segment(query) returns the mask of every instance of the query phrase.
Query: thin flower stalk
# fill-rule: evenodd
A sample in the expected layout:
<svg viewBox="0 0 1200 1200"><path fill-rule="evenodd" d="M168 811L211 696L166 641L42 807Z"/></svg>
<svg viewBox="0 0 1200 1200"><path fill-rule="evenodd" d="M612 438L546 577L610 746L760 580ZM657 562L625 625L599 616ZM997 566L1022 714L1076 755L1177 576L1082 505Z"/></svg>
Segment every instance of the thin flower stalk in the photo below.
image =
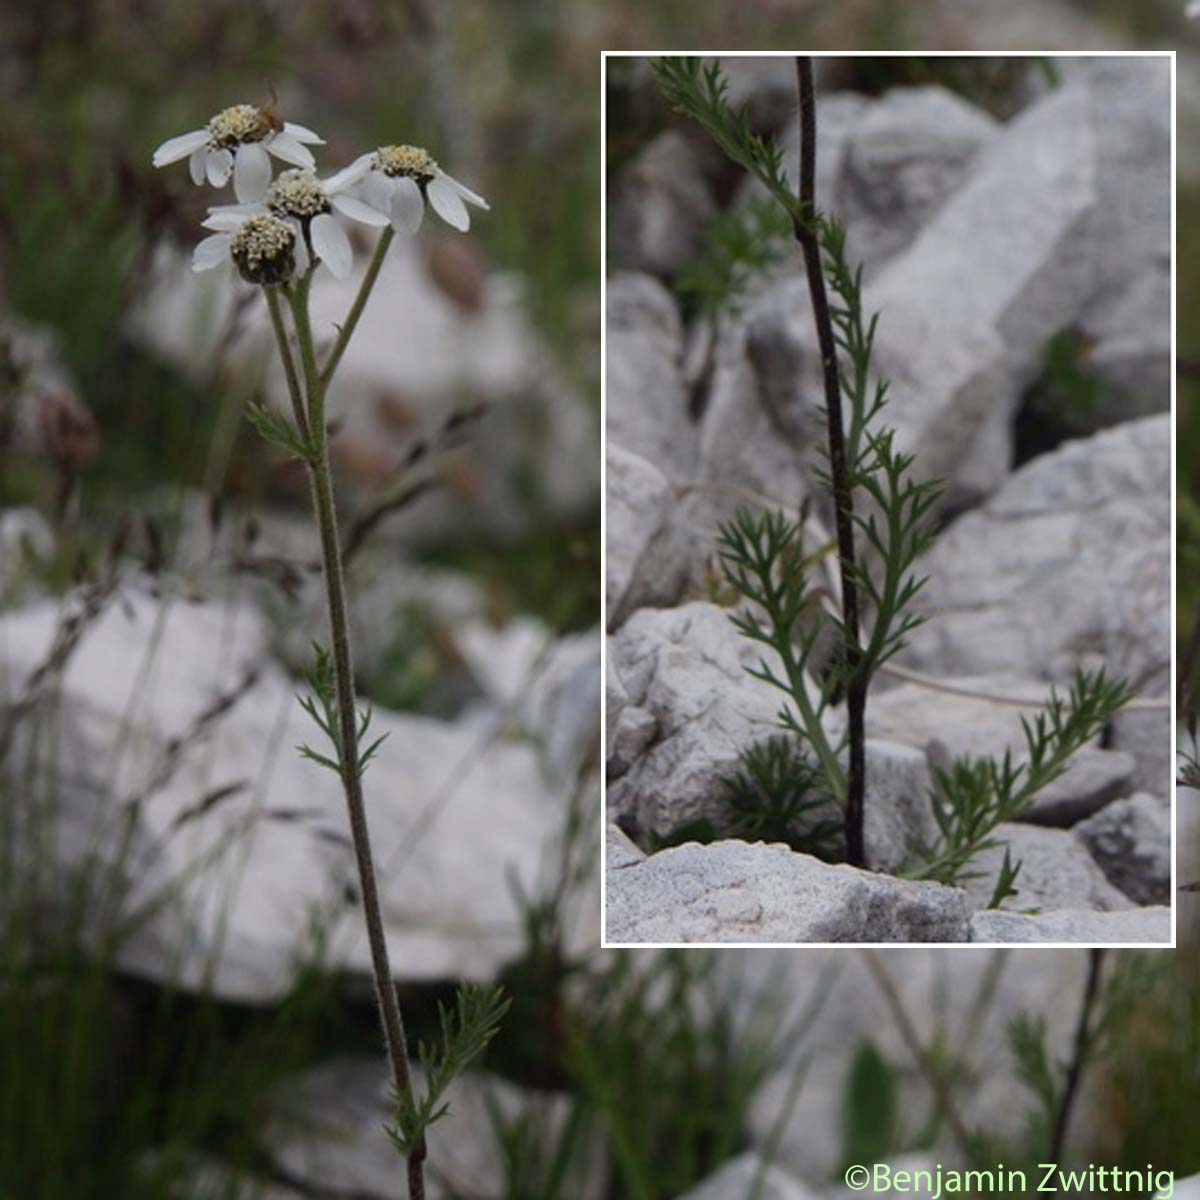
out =
<svg viewBox="0 0 1200 1200"><path fill-rule="evenodd" d="M357 706L341 542L331 473L326 412L326 391L372 292L396 231L415 234L426 200L450 224L465 231L469 224L464 202L486 209L487 201L444 173L426 152L414 147L388 147L323 180L316 176L313 158L303 143L320 143L312 131L280 122L272 110L235 105L201 129L168 141L154 153L156 167L188 157L193 181L222 187L232 175L239 204L211 208L205 227L215 232L193 251L193 268L202 271L230 263L245 281L262 287L287 386L291 420L259 403L247 408L248 418L265 440L303 462L309 475L313 509L320 537L331 650L319 646L307 677L312 693L299 701L333 748L329 753L303 745L301 755L337 774L345 796L385 1046L392 1076L394 1121L387 1131L406 1162L408 1200L425 1200L426 1129L449 1110L444 1096L453 1079L486 1048L508 1007L500 991L462 987L453 1010L442 1013L442 1045L417 1047L426 1082L422 1096L414 1086L403 1019L392 975L361 778L385 738L367 739L372 713ZM339 279L353 270L353 250L334 213L382 230L358 293L324 365L319 364L309 299L315 271L323 264ZM296 166L272 182L269 152Z"/></svg>

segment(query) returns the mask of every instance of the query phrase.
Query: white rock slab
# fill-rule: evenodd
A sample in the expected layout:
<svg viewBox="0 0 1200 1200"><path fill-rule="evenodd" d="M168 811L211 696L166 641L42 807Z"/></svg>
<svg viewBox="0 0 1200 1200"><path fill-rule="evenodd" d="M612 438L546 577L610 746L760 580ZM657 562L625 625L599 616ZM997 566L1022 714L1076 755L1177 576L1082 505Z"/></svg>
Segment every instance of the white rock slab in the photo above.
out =
<svg viewBox="0 0 1200 1200"><path fill-rule="evenodd" d="M528 617L515 617L498 630L484 621L473 621L458 627L452 635L460 654L492 704L539 745L548 778L564 786L576 779L585 762L597 753L600 733L600 630L555 637L541 621Z"/></svg>
<svg viewBox="0 0 1200 1200"><path fill-rule="evenodd" d="M742 753L757 740L776 731L781 694L746 673L746 666L757 661L759 648L737 634L725 609L698 601L672 609L644 609L634 614L610 641L611 665L630 701L620 717L615 748L624 769L615 777L610 758L608 800L610 815L633 814L639 827L665 835L690 822L705 819L722 822L724 788L720 779L737 767Z"/></svg>
<svg viewBox="0 0 1200 1200"><path fill-rule="evenodd" d="M1094 746L1083 746L1072 756L1063 775L1047 785L1035 795L1031 808L1018 819L1026 823L1068 828L1096 813L1117 798L1128 793L1137 769L1137 761L1132 755L1119 751L1107 750Z"/></svg>
<svg viewBox="0 0 1200 1200"><path fill-rule="evenodd" d="M612 195L610 247L617 265L663 276L671 276L698 253L704 228L716 214L716 203L704 171L704 145L688 137L682 130L666 129L646 145L617 175Z"/></svg>
<svg viewBox="0 0 1200 1200"><path fill-rule="evenodd" d="M1139 793L1111 803L1074 827L1073 833L1084 843L1111 883L1137 904L1171 905L1171 809L1167 801L1147 793Z"/></svg>
<svg viewBox="0 0 1200 1200"><path fill-rule="evenodd" d="M939 86L893 88L869 105L849 135L835 190L833 209L845 223L854 252L872 272L905 247L962 182L975 158L1002 128L994 118L959 95Z"/></svg>
<svg viewBox="0 0 1200 1200"><path fill-rule="evenodd" d="M937 833L930 801L932 778L923 752L910 747L877 739L868 739L865 746L866 782L864 805L864 845L867 865L873 870L897 870L910 860L915 847L932 844Z"/></svg>
<svg viewBox="0 0 1200 1200"><path fill-rule="evenodd" d="M689 544L674 521L676 504L674 488L658 468L642 456L609 442L606 449L606 535L605 622L609 632L616 630L636 608L675 602L688 571Z"/></svg>
<svg viewBox="0 0 1200 1200"><path fill-rule="evenodd" d="M303 1182L305 1189L331 1194L392 1200L402 1187L404 1164L384 1129L392 1119L390 1102L391 1078L387 1064L373 1059L339 1058L316 1067L281 1088L265 1137L267 1152L288 1177ZM429 1200L451 1200L456 1197L496 1195L497 1181L505 1178L503 1151L494 1131L489 1106L494 1105L503 1119L530 1118L551 1138L569 1116L570 1100L561 1094L525 1092L500 1078L477 1072L459 1077L446 1092L451 1111L429 1130L426 1181ZM567 1184L581 1200L591 1200L604 1194L605 1172L597 1160L585 1160L583 1167ZM413 1066L417 1091L425 1086L419 1069Z"/></svg>
<svg viewBox="0 0 1200 1200"><path fill-rule="evenodd" d="M600 477L595 410L568 380L531 324L523 285L515 274L486 274L480 310L465 313L431 280L423 240L397 238L385 259L374 291L329 391L329 415L372 463L372 471L397 467L417 436L430 432L455 411L484 399L493 405L472 444L464 450L459 480L409 511L402 527L406 536L428 536L470 523L508 535L520 532L549 511L578 517L594 508ZM156 249L146 285L126 322L131 338L202 382L208 379L217 356L257 379L265 369L268 394L281 411L289 411L286 387L264 305L252 305L230 339L230 320L247 287L230 272L192 273L189 249L162 244ZM331 344L358 291L366 261L360 256L356 270L340 282L322 270L314 278L312 310L314 332L322 347ZM517 478L537 481L537 508L531 508ZM360 482L352 470L342 477L349 484Z"/></svg>
<svg viewBox="0 0 1200 1200"><path fill-rule="evenodd" d="M129 877L129 909L176 892L122 947L119 961L131 971L248 1003L271 1003L287 991L298 962L311 952L311 920L327 929L326 966L365 974L369 966L340 784L333 774L301 759L293 747L319 736L295 699L297 685L267 659L268 629L253 609L176 602L165 607L131 596L126 608L114 607L90 630L68 666L56 708L58 739L43 743L38 770L56 781L60 816L58 847L64 871L95 853L103 863L116 861L126 799L146 792L120 874ZM479 729L376 711L372 729L388 737L364 780L393 968L397 979L488 978L525 943L508 876L530 889L566 815L566 797L547 789L534 746L480 735ZM55 609L46 603L0 619L0 684L11 695L45 654L55 627ZM232 690L251 666L258 679L226 718L187 748L166 783L152 787L170 746L218 696ZM201 812L196 806L226 786L236 790ZM11 767L21 770L27 759L14 753Z"/></svg>
<svg viewBox="0 0 1200 1200"><path fill-rule="evenodd" d="M801 954L784 949L722 950L720 956L730 994L749 1004L760 988L776 988L795 1014L802 1012L818 989L830 989L813 1024L754 1099L750 1124L753 1146L771 1148L773 1162L801 1179L823 1183L840 1175L843 1139L842 1106L849 1055L867 1038L894 1069L899 1090L898 1115L901 1143L912 1144L926 1127L933 1100L925 1077L865 961L865 954L840 948L810 948ZM1048 1052L1060 1059L1068 1054L1088 959L1081 950L1004 956L983 947L914 947L874 951L887 973L922 1046L937 1044L972 1067L972 1085L957 1092L957 1102L968 1128L986 1128L1000 1137L1020 1137L1028 1111L1014 1102L1012 1073L994 1070L996 1063L1010 1061L1006 1026L1021 1011L1046 1017ZM1075 1129L1078 1135L1089 1129L1102 1099L1081 1094ZM788 1120L780 1122L798 1061L805 1063L804 1081ZM945 1130L934 1153L946 1164L953 1160L953 1140ZM1031 919L1001 914L1012 922ZM1126 914L1096 914L1106 919Z"/></svg>
<svg viewBox="0 0 1200 1200"><path fill-rule="evenodd" d="M1109 670L1136 681L1157 678L1170 656L1169 604L1164 603L1170 575L1170 422L1166 416L1128 422L1090 438L1070 442L1024 466L984 506L952 523L923 559L930 578L921 600L930 620L912 635L905 662L934 674L1013 673L1059 679L1061 690L1079 665L1109 664Z"/></svg>
<svg viewBox="0 0 1200 1200"><path fill-rule="evenodd" d="M725 841L703 846L693 843L667 850L608 874L606 882L607 941L619 944L682 942L714 944L724 942L898 942L963 941L966 935L966 899L962 891L935 884L907 882L842 865L830 866L781 845Z"/></svg>
<svg viewBox="0 0 1200 1200"><path fill-rule="evenodd" d="M974 908L987 908L1007 847L1013 863L1021 862L1020 872L1014 884L1018 894L1005 898L1001 907L1005 910L1018 912L1069 909L1108 911L1132 907L1134 902L1111 884L1085 847L1071 831L1012 823L996 826L993 837L1002 845L978 854L972 861L971 870L979 873L977 878L966 881L965 886Z"/></svg>
<svg viewBox="0 0 1200 1200"><path fill-rule="evenodd" d="M674 297L661 283L647 275L620 271L607 282L606 293L606 429L608 438L654 464L671 481L690 479L695 465L699 430L690 418L682 365L682 328Z"/></svg>
<svg viewBox="0 0 1200 1200"><path fill-rule="evenodd" d="M645 860L647 856L614 822L608 822L606 826L606 853L605 860L606 870L613 871L635 865Z"/></svg>
<svg viewBox="0 0 1200 1200"><path fill-rule="evenodd" d="M1170 943L1171 911L1169 907L1145 907L1112 912L1065 910L1050 911L1031 916L1001 911L980 911L971 916L971 941L985 943L1037 943L1076 942L1089 945Z"/></svg>

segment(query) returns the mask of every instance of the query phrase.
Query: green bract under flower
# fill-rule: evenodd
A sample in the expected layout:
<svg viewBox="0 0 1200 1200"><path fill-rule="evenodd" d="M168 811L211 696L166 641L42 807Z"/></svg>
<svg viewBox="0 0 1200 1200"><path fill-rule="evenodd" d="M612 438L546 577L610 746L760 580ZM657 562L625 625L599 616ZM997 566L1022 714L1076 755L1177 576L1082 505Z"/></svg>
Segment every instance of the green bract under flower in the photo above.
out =
<svg viewBox="0 0 1200 1200"><path fill-rule="evenodd" d="M210 120L207 127L210 135L210 145L216 149L229 148L238 145L260 141L273 130L275 123L270 113L253 105L239 104L225 109Z"/></svg>
<svg viewBox="0 0 1200 1200"><path fill-rule="evenodd" d="M375 156L375 167L390 177L406 177L425 183L433 179L438 170L437 162L422 148L409 145L390 145L377 149Z"/></svg>
<svg viewBox="0 0 1200 1200"><path fill-rule="evenodd" d="M233 233L229 246L230 255L243 278L252 283L267 285L282 284L292 276L295 266L295 233L288 223L272 215L261 215L249 218Z"/></svg>
<svg viewBox="0 0 1200 1200"><path fill-rule="evenodd" d="M284 172L268 187L265 203L272 213L281 217L289 216L304 219L308 219L331 210L330 201L325 190L313 172L298 169Z"/></svg>

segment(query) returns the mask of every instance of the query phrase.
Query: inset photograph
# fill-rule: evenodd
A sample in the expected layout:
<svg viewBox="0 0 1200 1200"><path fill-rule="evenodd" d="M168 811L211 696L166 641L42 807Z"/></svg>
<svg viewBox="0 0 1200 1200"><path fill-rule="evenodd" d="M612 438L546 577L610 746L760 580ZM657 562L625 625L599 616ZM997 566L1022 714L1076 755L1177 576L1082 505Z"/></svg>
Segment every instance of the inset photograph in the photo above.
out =
<svg viewBox="0 0 1200 1200"><path fill-rule="evenodd" d="M1172 946L1172 353L1174 56L1156 53L1078 56L606 56L606 718L605 944L1006 943Z"/></svg>

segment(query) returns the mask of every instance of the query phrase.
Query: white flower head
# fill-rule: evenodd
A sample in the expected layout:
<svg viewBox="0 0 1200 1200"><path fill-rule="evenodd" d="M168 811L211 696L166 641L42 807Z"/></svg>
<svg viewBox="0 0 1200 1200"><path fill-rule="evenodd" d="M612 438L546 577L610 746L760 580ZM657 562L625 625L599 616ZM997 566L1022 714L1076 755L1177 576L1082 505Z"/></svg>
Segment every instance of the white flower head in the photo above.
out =
<svg viewBox="0 0 1200 1200"><path fill-rule="evenodd" d="M362 180L364 196L368 204L387 214L393 227L400 232L415 233L421 224L426 200L438 215L455 229L465 231L469 228L470 218L465 202L486 210L490 207L486 200L444 172L425 149L408 145L388 145L361 157L334 178L344 185Z"/></svg>
<svg viewBox="0 0 1200 1200"><path fill-rule="evenodd" d="M205 227L227 235L240 228L247 218L266 215L287 224L294 234L294 275L306 274L314 254L338 278L347 277L353 265L353 252L350 242L335 213L377 228L388 224L388 217L345 192L350 185L345 180L321 181L310 169L292 169L282 173L269 186L259 203L214 207L204 223ZM200 264L207 264L207 257L200 257ZM207 269L194 261L197 270Z"/></svg>
<svg viewBox="0 0 1200 1200"><path fill-rule="evenodd" d="M231 260L243 278L249 282L267 286L287 283L295 277L298 246L302 244L291 224L266 212L246 217L234 217L225 229L202 240L195 248L193 254L193 270L200 271L212 269Z"/></svg>
<svg viewBox="0 0 1200 1200"><path fill-rule="evenodd" d="M270 183L271 169L268 153L295 166L311 169L316 164L306 144L323 144L323 139L306 127L281 120L273 109L241 104L225 109L213 117L205 127L171 138L158 147L153 156L153 165L158 168L188 157L192 181L199 186L206 181L214 187L224 186L232 175L238 202L249 203L261 199Z"/></svg>

